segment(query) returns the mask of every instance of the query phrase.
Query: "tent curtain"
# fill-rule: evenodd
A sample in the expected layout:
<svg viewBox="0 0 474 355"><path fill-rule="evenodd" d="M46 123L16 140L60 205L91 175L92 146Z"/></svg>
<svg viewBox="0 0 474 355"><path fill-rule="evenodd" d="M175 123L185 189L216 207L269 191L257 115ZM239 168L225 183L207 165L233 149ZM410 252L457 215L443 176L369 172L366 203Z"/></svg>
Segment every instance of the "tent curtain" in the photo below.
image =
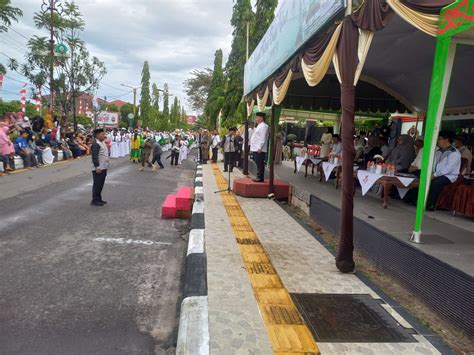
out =
<svg viewBox="0 0 474 355"><path fill-rule="evenodd" d="M265 109L265 107L268 101L269 95L270 94L269 89L267 85L265 85L265 90L262 96L261 97L259 93L257 96L257 104L259 111L264 111Z"/></svg>
<svg viewBox="0 0 474 355"><path fill-rule="evenodd" d="M276 105L280 105L283 101L286 95L290 85L292 79L293 71L289 70L285 79L282 84L278 87L277 85L277 81L275 80L273 84L273 103Z"/></svg>
<svg viewBox="0 0 474 355"><path fill-rule="evenodd" d="M373 32L378 31L386 27L391 21L393 19L394 13L386 2L381 0L365 0L363 4L358 11L351 15L354 22L360 29L371 31Z"/></svg>
<svg viewBox="0 0 474 355"><path fill-rule="evenodd" d="M449 5L455 1L452 0L400 0L404 5L416 11L425 13L438 15L443 8Z"/></svg>
<svg viewBox="0 0 474 355"><path fill-rule="evenodd" d="M344 19L342 32L337 47L337 59L339 66L339 74L341 81L342 136L342 172L342 187L341 202L340 225L340 236L336 260L336 265L341 272L350 272L354 270L355 264L353 258L353 209L354 205L353 198L354 186L353 173L353 163L355 152L353 141L355 106L355 88L354 84L357 67L359 63L358 55L359 39L359 30L349 15Z"/></svg>
<svg viewBox="0 0 474 355"><path fill-rule="evenodd" d="M421 12L416 10L412 7L406 5L409 1L393 0L386 0L389 5L393 10L396 13L402 18L409 23L420 30L431 36L436 37L437 32L438 28L439 16L438 14L428 13Z"/></svg>
<svg viewBox="0 0 474 355"><path fill-rule="evenodd" d="M323 47L320 51L319 59L312 64L308 64L306 63L311 62L309 54L305 54L301 60L301 67L305 78L309 86L315 86L319 84L326 74L332 59L336 50L337 45L343 24L339 24L335 29L327 44L325 48Z"/></svg>
<svg viewBox="0 0 474 355"><path fill-rule="evenodd" d="M248 99L246 103L247 111L247 117L250 117L252 115L254 106L255 106L255 100L252 98L249 102Z"/></svg>
<svg viewBox="0 0 474 355"><path fill-rule="evenodd" d="M375 33L371 31L363 30L359 28L358 54L359 62L357 66L354 81L354 86L356 86L362 72L363 66L367 57L374 34Z"/></svg>

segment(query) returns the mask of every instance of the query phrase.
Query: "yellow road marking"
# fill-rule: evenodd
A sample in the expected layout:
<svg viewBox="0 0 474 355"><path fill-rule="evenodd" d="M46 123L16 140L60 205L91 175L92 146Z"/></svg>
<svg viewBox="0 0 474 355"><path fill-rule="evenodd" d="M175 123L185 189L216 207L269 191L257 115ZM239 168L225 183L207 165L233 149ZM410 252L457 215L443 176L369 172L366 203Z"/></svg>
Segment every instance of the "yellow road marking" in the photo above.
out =
<svg viewBox="0 0 474 355"><path fill-rule="evenodd" d="M310 331L306 325L271 262L265 250L234 195L222 191L221 196L231 225L252 286L257 303L269 336L273 351L277 354L320 354L319 349ZM216 180L219 189L225 190L227 182L217 166L213 165L212 167Z"/></svg>

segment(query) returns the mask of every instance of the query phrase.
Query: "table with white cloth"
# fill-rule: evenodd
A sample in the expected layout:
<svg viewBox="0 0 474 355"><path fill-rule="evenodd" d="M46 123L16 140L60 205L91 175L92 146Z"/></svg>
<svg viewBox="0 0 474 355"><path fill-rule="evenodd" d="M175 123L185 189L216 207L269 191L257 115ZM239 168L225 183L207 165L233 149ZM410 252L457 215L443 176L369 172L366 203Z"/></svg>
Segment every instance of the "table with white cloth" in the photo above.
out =
<svg viewBox="0 0 474 355"><path fill-rule="evenodd" d="M357 174L358 179L361 186L363 196L370 190L375 183L382 185L384 194L383 199L383 207L387 208L388 204L388 200L390 189L393 185L397 188L401 198L403 199L409 190L415 188L419 186L419 179L415 177L395 176L383 174L378 174L369 172L366 170L359 170Z"/></svg>
<svg viewBox="0 0 474 355"><path fill-rule="evenodd" d="M308 171L308 167L311 163L312 167L312 173L314 176L314 168L318 166L328 158L317 158L306 155L304 156L297 156L294 161L295 167L294 173L296 174L301 168L304 164L305 168L305 177L307 177Z"/></svg>
<svg viewBox="0 0 474 355"><path fill-rule="evenodd" d="M320 181L322 181L322 177L324 173L324 175L326 182L329 180L332 173L335 169L336 179L336 188L337 190L339 186L342 169L342 165L340 163L336 164L332 163L328 161L324 161L319 169L323 169L320 173Z"/></svg>

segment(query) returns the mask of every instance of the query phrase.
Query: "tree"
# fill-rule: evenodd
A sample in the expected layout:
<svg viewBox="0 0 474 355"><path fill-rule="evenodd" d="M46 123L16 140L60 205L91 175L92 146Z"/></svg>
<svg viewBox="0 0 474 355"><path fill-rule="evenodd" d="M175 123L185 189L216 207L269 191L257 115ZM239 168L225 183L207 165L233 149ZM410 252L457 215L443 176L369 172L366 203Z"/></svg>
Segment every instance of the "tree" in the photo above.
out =
<svg viewBox="0 0 474 355"><path fill-rule="evenodd" d="M159 105L160 95L159 90L156 84L157 83L153 83L152 88L152 106L155 108L158 113L159 111Z"/></svg>
<svg viewBox="0 0 474 355"><path fill-rule="evenodd" d="M175 95L174 100L174 101L171 108L170 115L170 123L172 128L177 128L179 124L180 106L178 98Z"/></svg>
<svg viewBox="0 0 474 355"><path fill-rule="evenodd" d="M247 24L249 24L251 33L253 30L255 19L250 0L236 0L233 9L231 23L234 29L233 34L233 38L231 50L226 66L228 83L223 106L223 117L227 125L235 124L241 121L243 112L241 102L243 95L243 85L244 67L246 60L246 50L247 36L246 32Z"/></svg>
<svg viewBox="0 0 474 355"><path fill-rule="evenodd" d="M184 81L185 91L192 108L197 111L203 111L205 107L209 91L211 85L213 72L210 68L208 68L201 70L195 70L190 73L191 77Z"/></svg>
<svg viewBox="0 0 474 355"><path fill-rule="evenodd" d="M148 127L152 121L150 115L151 102L150 93L150 77L151 79L148 61L145 61L142 69L141 90L140 104L141 112L141 118L143 122L143 127Z"/></svg>
<svg viewBox="0 0 474 355"><path fill-rule="evenodd" d="M14 7L10 5L11 1L9 0L0 0L0 32L7 32L10 25L11 27L12 22L18 22L18 17L21 17L23 14L22 10Z"/></svg>
<svg viewBox="0 0 474 355"><path fill-rule="evenodd" d="M28 42L29 51L26 56L26 62L20 66L20 72L36 87L44 86L48 81L51 62L54 62L55 78L49 92L55 96L55 105L60 107L64 116L75 115L76 108L75 99L83 92L91 92L98 88L100 80L104 77L107 71L104 64L97 57L91 56L84 42L80 38L80 34L85 30L85 23L77 5L73 2L66 2L61 16L57 14L53 17L56 38L61 38L68 49L65 55L52 57L49 51L50 47L49 38L34 36ZM51 19L48 13L39 12L34 15L35 26L39 29L49 28ZM14 63L10 63L12 68Z"/></svg>
<svg viewBox="0 0 474 355"><path fill-rule="evenodd" d="M278 4L278 0L256 0L256 17L258 20L256 22L251 35L251 48L250 53L254 50L265 34L272 22L274 18L275 14L275 10Z"/></svg>
<svg viewBox="0 0 474 355"><path fill-rule="evenodd" d="M164 84L163 101L163 122L164 120L167 125L169 122L170 117L169 100L169 88L167 83Z"/></svg>
<svg viewBox="0 0 474 355"><path fill-rule="evenodd" d="M126 121L128 127L128 115L132 113L133 113L133 105L129 103L125 103L127 104L122 105L120 109L121 122Z"/></svg>
<svg viewBox="0 0 474 355"><path fill-rule="evenodd" d="M205 109L205 114L208 118L209 128L213 129L217 127L217 120L219 113L222 108L224 102L225 88L225 80L223 70L223 54L221 49L218 49L215 54L214 67L213 74Z"/></svg>

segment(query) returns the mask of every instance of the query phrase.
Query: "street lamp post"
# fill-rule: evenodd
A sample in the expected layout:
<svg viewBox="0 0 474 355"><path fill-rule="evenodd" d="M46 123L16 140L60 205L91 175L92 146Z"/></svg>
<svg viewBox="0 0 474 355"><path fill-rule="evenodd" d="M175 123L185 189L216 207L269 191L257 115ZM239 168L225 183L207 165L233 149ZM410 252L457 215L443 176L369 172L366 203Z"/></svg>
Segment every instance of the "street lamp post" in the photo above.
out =
<svg viewBox="0 0 474 355"><path fill-rule="evenodd" d="M50 39L49 48L51 60L50 67L50 111L53 119L54 113L54 92L53 88L54 76L54 57L55 59L54 50L54 13L61 15L63 11L62 5L59 0L44 0L41 6L41 10L44 15L49 13L50 17Z"/></svg>
<svg viewBox="0 0 474 355"><path fill-rule="evenodd" d="M133 91L134 98L133 101L133 112L135 118L136 116L136 102L137 90L141 88L141 86L137 87L130 86L122 83L121 86L127 87L132 89Z"/></svg>

